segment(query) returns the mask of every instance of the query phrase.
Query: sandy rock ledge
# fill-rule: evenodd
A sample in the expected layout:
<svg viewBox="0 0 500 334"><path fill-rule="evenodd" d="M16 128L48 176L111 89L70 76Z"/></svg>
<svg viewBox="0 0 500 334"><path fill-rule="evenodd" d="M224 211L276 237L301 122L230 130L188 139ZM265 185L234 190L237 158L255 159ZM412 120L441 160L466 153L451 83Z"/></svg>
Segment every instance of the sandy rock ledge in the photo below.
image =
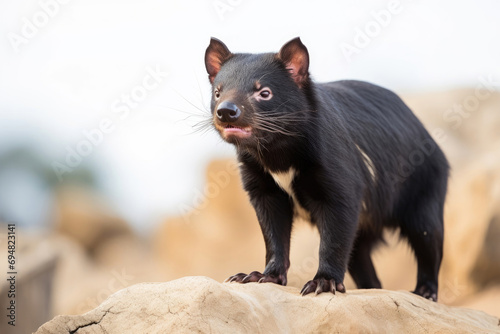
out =
<svg viewBox="0 0 500 334"><path fill-rule="evenodd" d="M192 333L398 333L500 333L500 320L483 312L434 303L405 291L369 290L353 290L335 296L328 294L301 296L296 288L279 286L272 284L222 284L207 277L187 277L165 283L143 283L121 290L110 297L99 306L86 314L74 316L58 316L40 327L35 334L72 333Z"/></svg>

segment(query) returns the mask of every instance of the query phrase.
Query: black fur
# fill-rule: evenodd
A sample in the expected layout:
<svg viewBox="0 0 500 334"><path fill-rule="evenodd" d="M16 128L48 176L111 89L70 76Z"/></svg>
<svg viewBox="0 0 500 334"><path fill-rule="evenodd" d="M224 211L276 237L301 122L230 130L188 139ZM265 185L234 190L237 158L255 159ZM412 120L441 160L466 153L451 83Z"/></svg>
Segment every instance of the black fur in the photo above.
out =
<svg viewBox="0 0 500 334"><path fill-rule="evenodd" d="M359 288L381 288L370 255L371 250L382 238L383 228L399 228L402 236L408 240L415 253L418 264L418 274L415 294L437 301L438 275L442 254L443 232L443 208L446 192L449 167L445 156L413 113L396 94L378 86L358 81L342 81L319 84L312 82L308 74L309 58L306 47L297 38L287 43L277 54L232 54L222 42L212 39L205 56L206 65L213 88L212 109L214 125L225 140L236 146L244 186L256 211L266 244L266 267L263 273L239 274L230 277L231 282L273 282L285 285L289 261L290 236L295 209L292 197L277 184L271 173L285 172L292 168L296 171L292 187L297 202L310 213L310 221L318 227L321 238L318 270L316 276L304 286L302 293L333 291L345 291L343 281L347 268ZM217 110L222 101L230 101L241 114L232 122L221 121L221 114L232 110ZM272 94L270 99L263 98L258 92L267 87ZM241 135L226 134L228 128L243 128ZM251 128L251 136L245 133Z"/></svg>

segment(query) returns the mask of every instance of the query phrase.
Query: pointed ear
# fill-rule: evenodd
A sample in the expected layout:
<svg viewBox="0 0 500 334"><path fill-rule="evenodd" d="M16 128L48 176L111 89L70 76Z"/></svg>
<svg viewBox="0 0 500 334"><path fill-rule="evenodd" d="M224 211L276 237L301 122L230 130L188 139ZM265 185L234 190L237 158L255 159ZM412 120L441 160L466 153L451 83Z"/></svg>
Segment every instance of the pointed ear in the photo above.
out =
<svg viewBox="0 0 500 334"><path fill-rule="evenodd" d="M296 84L301 88L305 85L308 80L309 76L308 67L309 69L309 55L306 47L302 43L299 37L296 37L284 45L280 50L277 55L278 59L282 61L290 72Z"/></svg>
<svg viewBox="0 0 500 334"><path fill-rule="evenodd" d="M215 77L220 70L223 63L232 56L232 54L223 42L217 39L212 37L209 45L206 50L205 57L205 64L207 72L209 76L210 83L213 83Z"/></svg>

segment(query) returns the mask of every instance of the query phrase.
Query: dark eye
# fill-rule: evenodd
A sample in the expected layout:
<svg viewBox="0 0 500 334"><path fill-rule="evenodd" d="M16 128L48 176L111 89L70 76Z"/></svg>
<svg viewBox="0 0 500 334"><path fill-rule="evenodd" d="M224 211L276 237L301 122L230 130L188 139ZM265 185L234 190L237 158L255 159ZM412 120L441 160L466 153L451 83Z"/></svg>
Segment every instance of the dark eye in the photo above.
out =
<svg viewBox="0 0 500 334"><path fill-rule="evenodd" d="M271 92L268 90L262 90L259 95L261 97L265 99L269 98L271 96Z"/></svg>
<svg viewBox="0 0 500 334"><path fill-rule="evenodd" d="M214 95L216 99L219 99L220 98L220 94L219 90L215 90Z"/></svg>
<svg viewBox="0 0 500 334"><path fill-rule="evenodd" d="M268 87L263 87L261 88L256 88L256 90L253 94L253 98L258 101L263 101L272 99L273 95L271 89Z"/></svg>

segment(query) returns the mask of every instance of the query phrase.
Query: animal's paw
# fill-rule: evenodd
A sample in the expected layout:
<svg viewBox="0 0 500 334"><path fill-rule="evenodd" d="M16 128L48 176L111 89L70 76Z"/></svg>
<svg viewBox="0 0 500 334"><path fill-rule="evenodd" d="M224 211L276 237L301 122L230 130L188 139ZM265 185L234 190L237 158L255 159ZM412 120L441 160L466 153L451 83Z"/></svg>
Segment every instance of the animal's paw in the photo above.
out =
<svg viewBox="0 0 500 334"><path fill-rule="evenodd" d="M224 281L226 282L230 282L247 283L252 282L265 283L269 282L282 285L286 285L287 281L286 276L282 274L280 275L269 275L263 274L257 271L254 271L249 274L239 273L230 277Z"/></svg>
<svg viewBox="0 0 500 334"><path fill-rule="evenodd" d="M427 283L428 284L423 284L417 287L413 292L414 293L432 301L437 302L437 287L435 284Z"/></svg>
<svg viewBox="0 0 500 334"><path fill-rule="evenodd" d="M341 282L336 283L334 279L317 278L312 280L311 280L305 284L301 291L301 295L304 296L308 294L313 292L317 295L323 292L332 292L333 294L337 291L345 293L345 285Z"/></svg>

